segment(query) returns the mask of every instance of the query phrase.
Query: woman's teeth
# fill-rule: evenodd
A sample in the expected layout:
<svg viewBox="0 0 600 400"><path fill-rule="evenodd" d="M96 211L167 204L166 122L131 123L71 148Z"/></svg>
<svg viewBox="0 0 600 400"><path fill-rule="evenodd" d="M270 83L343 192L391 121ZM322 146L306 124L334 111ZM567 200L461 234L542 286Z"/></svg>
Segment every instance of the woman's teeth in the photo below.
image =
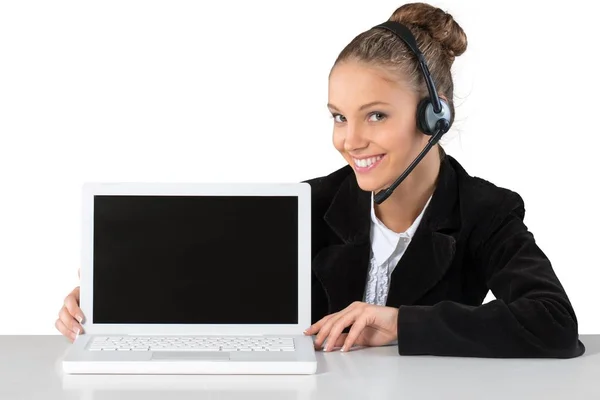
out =
<svg viewBox="0 0 600 400"><path fill-rule="evenodd" d="M380 160L383 156L375 156L377 157L373 157L366 159L353 159L354 163L359 167L364 168L369 166L375 163Z"/></svg>

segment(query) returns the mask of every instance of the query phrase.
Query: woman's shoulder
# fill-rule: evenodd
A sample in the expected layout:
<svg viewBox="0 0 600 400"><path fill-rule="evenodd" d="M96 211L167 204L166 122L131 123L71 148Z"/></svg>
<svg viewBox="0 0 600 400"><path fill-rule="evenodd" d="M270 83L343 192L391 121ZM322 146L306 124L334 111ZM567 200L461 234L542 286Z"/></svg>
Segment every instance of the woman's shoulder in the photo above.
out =
<svg viewBox="0 0 600 400"><path fill-rule="evenodd" d="M456 179L461 207L463 211L471 211L472 214L480 214L475 217L481 217L481 213L501 216L510 213L514 213L523 220L525 212L524 200L520 194L511 188L500 186L484 178L470 174L453 158L449 156L449 162L451 163L456 174Z"/></svg>
<svg viewBox="0 0 600 400"><path fill-rule="evenodd" d="M523 198L519 193L512 189L498 185L484 178L469 174L454 160L450 161L456 174L457 194L461 224L461 230L469 239L469 246L480 248L482 244L488 243L495 236L501 235L514 234L521 234L527 230L524 220L525 216L525 206Z"/></svg>

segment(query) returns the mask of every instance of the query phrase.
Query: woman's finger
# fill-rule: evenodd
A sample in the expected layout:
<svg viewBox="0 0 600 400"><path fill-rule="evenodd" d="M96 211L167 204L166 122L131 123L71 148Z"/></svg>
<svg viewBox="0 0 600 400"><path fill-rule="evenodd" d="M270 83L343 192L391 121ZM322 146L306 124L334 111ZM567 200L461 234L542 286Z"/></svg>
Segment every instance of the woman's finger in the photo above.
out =
<svg viewBox="0 0 600 400"><path fill-rule="evenodd" d="M79 334L81 334L83 330L82 329L81 325L77 322L65 307L64 307L60 310L59 314L59 318L66 328L75 334L77 334L77 329L79 329Z"/></svg>
<svg viewBox="0 0 600 400"><path fill-rule="evenodd" d="M326 321L324 323L319 329L318 333L317 333L315 338L314 343L316 349L322 349L323 343L326 339L328 335L332 325L339 317L339 313L334 316L333 315Z"/></svg>
<svg viewBox="0 0 600 400"><path fill-rule="evenodd" d="M348 334L346 333L342 333L338 338L335 343L334 345L329 351L333 350L336 348L341 348L343 345L345 341ZM327 343L330 343L330 341L331 340L327 339Z"/></svg>
<svg viewBox="0 0 600 400"><path fill-rule="evenodd" d="M356 342L360 335L366 327L367 318L363 315L355 321L349 332L343 345L341 351L348 351Z"/></svg>
<svg viewBox="0 0 600 400"><path fill-rule="evenodd" d="M314 343L317 349L323 348L323 342L327 339L328 343L329 342L328 338L331 330L334 324L347 313L349 312L347 308L330 317L320 329L315 339Z"/></svg>
<svg viewBox="0 0 600 400"><path fill-rule="evenodd" d="M312 335L320 331L324 324L326 324L330 319L339 315L353 310L365 304L366 303L355 301L347 307L339 312L330 314L324 317L304 331L304 334L308 335Z"/></svg>
<svg viewBox="0 0 600 400"><path fill-rule="evenodd" d="M72 331L68 329L60 319L57 319L55 323L56 328L61 334L72 342L74 342L76 335Z"/></svg>
<svg viewBox="0 0 600 400"><path fill-rule="evenodd" d="M64 304L71 316L77 320L81 323L84 316L82 311L79 306L80 288L76 287L65 299Z"/></svg>
<svg viewBox="0 0 600 400"><path fill-rule="evenodd" d="M348 334L346 333L342 333L338 338L335 343L334 348L338 348L342 347L346 339Z"/></svg>
<svg viewBox="0 0 600 400"><path fill-rule="evenodd" d="M327 345L324 351L331 351L335 346L339 337L342 333L345 328L353 324L361 315L363 311L361 308L354 308L346 313L335 321L330 330L327 339Z"/></svg>
<svg viewBox="0 0 600 400"><path fill-rule="evenodd" d="M337 313L330 314L324 317L323 318L312 325L306 330L303 332L307 335L311 335L315 334L320 331L320 330L324 324L332 318L339 314L339 312Z"/></svg>

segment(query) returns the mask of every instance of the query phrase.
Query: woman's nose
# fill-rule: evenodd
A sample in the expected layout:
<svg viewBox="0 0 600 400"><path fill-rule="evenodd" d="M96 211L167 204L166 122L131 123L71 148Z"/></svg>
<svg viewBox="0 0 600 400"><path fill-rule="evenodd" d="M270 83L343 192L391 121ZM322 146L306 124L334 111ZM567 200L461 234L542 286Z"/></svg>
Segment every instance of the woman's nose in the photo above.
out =
<svg viewBox="0 0 600 400"><path fill-rule="evenodd" d="M348 124L344 141L344 146L346 150L353 150L359 148L365 147L368 143L366 136L362 128L356 124Z"/></svg>

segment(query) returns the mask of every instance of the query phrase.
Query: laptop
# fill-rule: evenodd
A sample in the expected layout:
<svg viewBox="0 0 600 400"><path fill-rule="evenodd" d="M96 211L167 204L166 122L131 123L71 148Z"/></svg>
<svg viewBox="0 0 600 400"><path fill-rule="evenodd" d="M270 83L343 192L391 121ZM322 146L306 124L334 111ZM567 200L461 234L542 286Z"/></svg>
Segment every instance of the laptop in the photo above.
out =
<svg viewBox="0 0 600 400"><path fill-rule="evenodd" d="M69 348L62 360L63 372L69 374L315 374L317 363L312 338L301 333L310 325L311 227L310 184L303 183L104 183L87 182L83 185L81 290L80 305L85 316L82 333Z"/></svg>

